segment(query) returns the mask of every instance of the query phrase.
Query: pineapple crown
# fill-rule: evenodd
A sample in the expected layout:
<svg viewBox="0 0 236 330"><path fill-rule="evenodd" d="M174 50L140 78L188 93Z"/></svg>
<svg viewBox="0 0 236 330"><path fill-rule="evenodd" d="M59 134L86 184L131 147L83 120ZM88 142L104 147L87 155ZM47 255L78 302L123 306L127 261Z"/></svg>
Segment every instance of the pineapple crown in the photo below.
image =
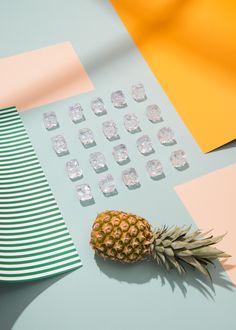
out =
<svg viewBox="0 0 236 330"><path fill-rule="evenodd" d="M150 242L150 254L157 263L164 266L168 270L175 268L181 274L186 273L185 266L186 264L191 266L199 271L211 280L211 276L207 268L207 264L212 264L213 260L224 257L229 257L231 256L212 246L222 240L225 235L215 237L211 236L205 237L210 232L203 233L199 230L195 230L194 232L190 233L191 226L176 227L176 226L171 227L163 226L153 230L153 236Z"/></svg>

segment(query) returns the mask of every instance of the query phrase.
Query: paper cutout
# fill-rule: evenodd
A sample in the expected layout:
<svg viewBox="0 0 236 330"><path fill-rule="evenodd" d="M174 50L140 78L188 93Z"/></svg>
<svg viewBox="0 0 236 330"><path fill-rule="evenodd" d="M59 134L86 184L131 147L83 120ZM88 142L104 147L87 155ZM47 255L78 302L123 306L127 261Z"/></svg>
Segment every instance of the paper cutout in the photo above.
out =
<svg viewBox="0 0 236 330"><path fill-rule="evenodd" d="M206 0L191 1L169 0L164 1L150 0L139 0L134 3L128 0L111 0L111 1L147 62L195 139L203 151L207 152L221 146L226 143L236 139L236 99L235 95L236 85L236 44L233 39L236 34L236 23L235 19L236 9L236 1Z"/></svg>
<svg viewBox="0 0 236 330"><path fill-rule="evenodd" d="M5 108L14 105L20 111L29 109L53 102L69 97L93 90L93 86L75 51L70 43L65 43L59 44L6 58L0 60L0 70L1 74L0 85L0 108Z"/></svg>
<svg viewBox="0 0 236 330"><path fill-rule="evenodd" d="M53 195L22 121L15 107L0 110L0 281L22 281L33 280L58 274L76 269L82 265L78 254L66 226L58 206Z"/></svg>
<svg viewBox="0 0 236 330"><path fill-rule="evenodd" d="M236 247L235 243L236 231L236 205L235 201L236 193L236 163L234 165L218 170L207 175L178 186L175 189L178 195L193 218L199 228L206 230L214 228L213 234L218 235L228 233L218 245L221 249L232 256L225 264L223 261L222 265L236 286Z"/></svg>

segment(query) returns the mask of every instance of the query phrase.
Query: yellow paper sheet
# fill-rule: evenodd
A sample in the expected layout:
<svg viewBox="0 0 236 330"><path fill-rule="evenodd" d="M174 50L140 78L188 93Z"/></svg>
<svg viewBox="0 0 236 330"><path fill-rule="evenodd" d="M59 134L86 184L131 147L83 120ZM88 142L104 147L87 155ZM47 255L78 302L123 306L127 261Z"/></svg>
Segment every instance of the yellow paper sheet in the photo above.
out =
<svg viewBox="0 0 236 330"><path fill-rule="evenodd" d="M111 1L146 60L185 123L204 152L212 150L236 138L236 12L236 0L190 0L136 0L135 2L127 0L111 0Z"/></svg>

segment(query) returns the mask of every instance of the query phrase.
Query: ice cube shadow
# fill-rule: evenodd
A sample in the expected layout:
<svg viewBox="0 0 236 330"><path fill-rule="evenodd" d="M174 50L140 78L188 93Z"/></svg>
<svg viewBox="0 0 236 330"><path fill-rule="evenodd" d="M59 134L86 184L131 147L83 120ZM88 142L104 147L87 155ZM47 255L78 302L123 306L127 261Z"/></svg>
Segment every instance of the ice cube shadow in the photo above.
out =
<svg viewBox="0 0 236 330"><path fill-rule="evenodd" d="M136 129L132 131L127 131L131 134L135 134L138 133L142 131L140 127L136 128Z"/></svg>
<svg viewBox="0 0 236 330"><path fill-rule="evenodd" d="M149 119L149 120L152 124L156 124L160 123L164 121L164 120L161 116L160 120L154 121L153 121Z"/></svg>
<svg viewBox="0 0 236 330"><path fill-rule="evenodd" d="M145 156L148 156L155 153L155 151L153 148L152 150L148 152L142 153L141 154Z"/></svg>
<svg viewBox="0 0 236 330"><path fill-rule="evenodd" d="M107 138L107 140L111 142L117 140L121 139L120 138L120 135L119 134L110 138Z"/></svg>
<svg viewBox="0 0 236 330"><path fill-rule="evenodd" d="M80 204L84 207L85 207L95 204L95 202L94 198L84 201L81 201L80 199Z"/></svg>
<svg viewBox="0 0 236 330"><path fill-rule="evenodd" d="M56 127L50 128L46 128L46 130L50 132L51 131L53 131L59 128L60 128L59 122Z"/></svg>
<svg viewBox="0 0 236 330"><path fill-rule="evenodd" d="M103 195L106 197L111 197L117 195L118 193L117 189L116 188L113 192L107 193L104 192Z"/></svg>
<svg viewBox="0 0 236 330"><path fill-rule="evenodd" d="M80 118L82 119L77 120L73 120L71 121L75 124L78 124L86 120L85 116L84 115Z"/></svg>
<svg viewBox="0 0 236 330"><path fill-rule="evenodd" d="M97 174L107 171L108 169L107 165L104 165L106 166L96 169L95 170L95 171Z"/></svg>
<svg viewBox="0 0 236 330"><path fill-rule="evenodd" d="M186 162L187 163L183 166L175 169L181 172L188 169L190 167L188 163Z"/></svg>
<svg viewBox="0 0 236 330"><path fill-rule="evenodd" d="M151 179L155 181L159 181L167 177L165 175L163 172L162 174L157 176L151 177Z"/></svg>
<svg viewBox="0 0 236 330"><path fill-rule="evenodd" d="M135 102L140 103L141 103L147 100L147 95L144 96L146 97L142 98L144 99L138 100L134 98L133 98Z"/></svg>
<svg viewBox="0 0 236 330"><path fill-rule="evenodd" d="M129 163L130 162L130 158L129 157L124 160L119 162L117 161L118 164L122 166L123 165L125 165Z"/></svg>
<svg viewBox="0 0 236 330"><path fill-rule="evenodd" d="M80 180L83 179L84 175L83 177L83 173L81 176L74 178L70 178L70 181L75 182Z"/></svg>
<svg viewBox="0 0 236 330"><path fill-rule="evenodd" d="M141 185L139 182L131 186L127 186L129 190L133 190L137 189L141 187Z"/></svg>
<svg viewBox="0 0 236 330"><path fill-rule="evenodd" d="M173 140L173 141L166 143L160 143L164 146L172 146L177 144L176 140Z"/></svg>
<svg viewBox="0 0 236 330"><path fill-rule="evenodd" d="M62 157L68 155L69 155L69 150L66 151L61 153L60 154L56 153L58 157Z"/></svg>
<svg viewBox="0 0 236 330"><path fill-rule="evenodd" d="M107 110L103 110L105 111L99 113L95 113L95 114L97 117L101 117L107 114Z"/></svg>
<svg viewBox="0 0 236 330"><path fill-rule="evenodd" d="M93 147L96 146L96 142L94 140L92 143L86 144L83 145L85 149L88 149Z"/></svg>
<svg viewBox="0 0 236 330"><path fill-rule="evenodd" d="M119 106L112 105L117 109L122 109L128 107L128 106L127 102L126 104Z"/></svg>

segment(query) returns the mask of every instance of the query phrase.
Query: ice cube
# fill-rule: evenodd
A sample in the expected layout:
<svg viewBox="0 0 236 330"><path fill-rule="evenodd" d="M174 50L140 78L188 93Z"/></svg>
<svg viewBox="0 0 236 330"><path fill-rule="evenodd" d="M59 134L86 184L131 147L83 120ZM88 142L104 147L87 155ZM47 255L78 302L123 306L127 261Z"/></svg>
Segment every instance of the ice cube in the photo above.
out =
<svg viewBox="0 0 236 330"><path fill-rule="evenodd" d="M107 139L110 140L114 140L118 138L119 137L118 133L118 130L116 124L113 120L110 120L103 123L103 132Z"/></svg>
<svg viewBox="0 0 236 330"><path fill-rule="evenodd" d="M45 127L48 130L52 130L58 127L59 126L58 123L56 115L54 111L51 111L43 114L43 119Z"/></svg>
<svg viewBox="0 0 236 330"><path fill-rule="evenodd" d="M118 108L122 108L127 106L126 99L124 93L120 90L116 91L111 94L111 101L114 107Z"/></svg>
<svg viewBox="0 0 236 330"><path fill-rule="evenodd" d="M77 159L72 159L66 163L66 168L68 175L71 180L74 180L82 177L83 174L81 169L80 167Z"/></svg>
<svg viewBox="0 0 236 330"><path fill-rule="evenodd" d="M57 155L61 156L69 153L69 152L65 138L61 135L58 135L51 138L53 148L57 154Z"/></svg>
<svg viewBox="0 0 236 330"><path fill-rule="evenodd" d="M81 185L77 185L76 188L77 193L78 197L81 202L87 202L93 200L93 197L90 185L86 184L79 184Z"/></svg>
<svg viewBox="0 0 236 330"><path fill-rule="evenodd" d="M139 129L139 123L138 119L136 115L132 113L128 114L127 113L124 117L124 125L127 131L133 133L137 132Z"/></svg>
<svg viewBox="0 0 236 330"><path fill-rule="evenodd" d="M98 97L96 98L94 98L91 102L91 108L95 115L100 116L106 114L107 112L105 108L104 102L103 102L102 98Z"/></svg>
<svg viewBox="0 0 236 330"><path fill-rule="evenodd" d="M114 158L118 164L122 164L127 162L129 159L127 147L123 144L120 144L118 145L113 148L113 152L112 153L114 157Z"/></svg>
<svg viewBox="0 0 236 330"><path fill-rule="evenodd" d="M71 106L69 106L69 115L71 119L74 123L77 123L83 121L85 118L83 113L83 109L81 105L78 103L75 104Z"/></svg>
<svg viewBox="0 0 236 330"><path fill-rule="evenodd" d="M157 123L161 121L162 121L161 112L160 108L155 104L151 104L146 107L146 115L149 121L151 121L153 123Z"/></svg>
<svg viewBox="0 0 236 330"><path fill-rule="evenodd" d="M180 149L180 150L173 151L173 152L171 153L170 160L172 164L175 168L181 168L187 165L186 155L184 151Z"/></svg>
<svg viewBox="0 0 236 330"><path fill-rule="evenodd" d="M131 168L124 170L122 173L122 178L125 185L130 188L135 188L139 186L139 181L137 173L135 169L136 168Z"/></svg>
<svg viewBox="0 0 236 330"><path fill-rule="evenodd" d="M96 172L99 172L105 170L107 168L106 163L105 156L100 152L95 152L90 154L89 159L91 165Z"/></svg>
<svg viewBox="0 0 236 330"><path fill-rule="evenodd" d="M146 165L146 168L148 173L151 178L155 178L159 176L163 175L163 170L162 165L159 160L155 159L151 160L149 160Z"/></svg>
<svg viewBox="0 0 236 330"><path fill-rule="evenodd" d="M174 134L171 128L169 127L164 127L160 129L157 136L158 136L158 138L161 144L167 145L169 144L173 144L175 143Z"/></svg>
<svg viewBox="0 0 236 330"><path fill-rule="evenodd" d="M140 84L133 85L132 88L132 96L135 101L140 102L141 102L147 99L144 87L142 83L138 83Z"/></svg>
<svg viewBox="0 0 236 330"><path fill-rule="evenodd" d="M86 147L90 147L94 145L95 143L94 136L92 130L89 128L83 128L79 130L79 138L82 144Z"/></svg>
<svg viewBox="0 0 236 330"><path fill-rule="evenodd" d="M114 181L114 180L111 174L107 174L107 175L101 178L99 182L99 186L102 192L107 196L112 195L116 193L116 187Z"/></svg>
<svg viewBox="0 0 236 330"><path fill-rule="evenodd" d="M136 143L137 147L141 154L146 155L148 155L154 152L154 151L150 137L147 135L143 135L138 139Z"/></svg>

